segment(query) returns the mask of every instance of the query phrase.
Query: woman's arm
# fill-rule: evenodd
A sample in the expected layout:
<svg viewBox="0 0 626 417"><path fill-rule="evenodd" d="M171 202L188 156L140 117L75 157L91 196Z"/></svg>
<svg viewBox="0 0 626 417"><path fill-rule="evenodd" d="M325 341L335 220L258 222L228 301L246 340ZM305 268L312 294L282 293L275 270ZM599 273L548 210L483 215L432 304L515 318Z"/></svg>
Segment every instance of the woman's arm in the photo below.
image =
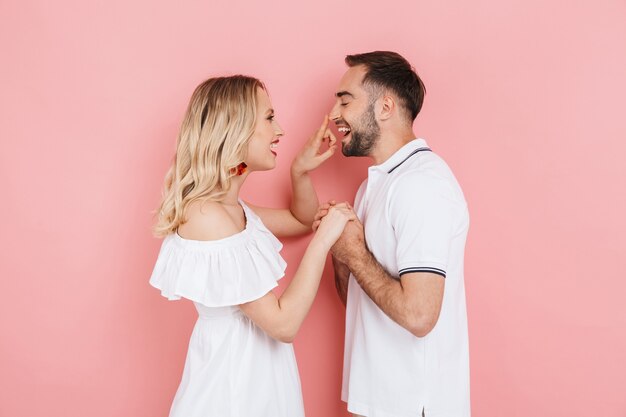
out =
<svg viewBox="0 0 626 417"><path fill-rule="evenodd" d="M291 167L292 197L290 207L286 209L277 209L267 208L250 205L259 216L268 229L276 236L283 237L300 235L310 231L319 203L309 172L315 169L334 154L336 147L336 139L328 127L328 117L325 116L323 123L316 133L310 138L295 158ZM320 153L321 146L328 139L328 148L325 152Z"/></svg>
<svg viewBox="0 0 626 417"><path fill-rule="evenodd" d="M291 169L292 197L289 210L296 219L310 230L316 212L319 205L319 201L309 172L301 168L297 168L297 162L295 159Z"/></svg>
<svg viewBox="0 0 626 417"><path fill-rule="evenodd" d="M291 343L295 337L311 306L317 292L328 252L332 246L341 234L347 222L357 218L347 207L339 207L329 210L328 214L322 221L315 235L311 241L291 282L282 295L278 298L272 291L257 300L240 305L240 309L257 325L272 337L286 343Z"/></svg>
<svg viewBox="0 0 626 417"><path fill-rule="evenodd" d="M335 274L335 286L340 299L344 306L346 306L347 300L347 295L350 272L349 268L343 263L338 260L332 255L332 262ZM332 200L320 206L314 218L314 222L312 226L313 231L316 231L322 220L328 213L330 207L337 205L336 201ZM347 209L352 209L351 205L346 202L339 204L339 206L349 208Z"/></svg>

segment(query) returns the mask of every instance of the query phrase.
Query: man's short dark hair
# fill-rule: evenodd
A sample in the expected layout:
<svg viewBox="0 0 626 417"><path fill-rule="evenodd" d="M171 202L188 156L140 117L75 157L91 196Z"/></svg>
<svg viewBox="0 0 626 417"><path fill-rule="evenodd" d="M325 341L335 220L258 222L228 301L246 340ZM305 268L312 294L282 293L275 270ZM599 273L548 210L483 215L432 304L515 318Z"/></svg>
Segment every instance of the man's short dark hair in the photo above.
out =
<svg viewBox="0 0 626 417"><path fill-rule="evenodd" d="M400 100L400 103L411 117L413 121L420 111L423 103L425 92L425 86L413 68L407 60L396 52L386 51L375 51L361 54L347 55L345 59L346 64L350 67L361 65L365 66L367 70L366 74L363 80L363 85L369 85L375 88L380 88L392 91Z"/></svg>

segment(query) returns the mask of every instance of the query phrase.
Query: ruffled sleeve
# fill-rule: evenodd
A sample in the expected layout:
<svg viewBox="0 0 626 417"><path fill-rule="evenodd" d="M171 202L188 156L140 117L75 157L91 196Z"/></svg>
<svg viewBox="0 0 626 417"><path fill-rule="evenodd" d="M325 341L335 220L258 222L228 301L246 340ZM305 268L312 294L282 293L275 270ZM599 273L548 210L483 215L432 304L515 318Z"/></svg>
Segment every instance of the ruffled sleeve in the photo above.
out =
<svg viewBox="0 0 626 417"><path fill-rule="evenodd" d="M150 280L150 284L160 290L162 295L171 300L177 300L183 297L209 307L233 306L258 299L277 286L277 281L284 276L286 263L279 253L282 245L264 226L258 217L248 209L246 229L238 234L216 241L199 241L183 239L176 233L165 237Z"/></svg>

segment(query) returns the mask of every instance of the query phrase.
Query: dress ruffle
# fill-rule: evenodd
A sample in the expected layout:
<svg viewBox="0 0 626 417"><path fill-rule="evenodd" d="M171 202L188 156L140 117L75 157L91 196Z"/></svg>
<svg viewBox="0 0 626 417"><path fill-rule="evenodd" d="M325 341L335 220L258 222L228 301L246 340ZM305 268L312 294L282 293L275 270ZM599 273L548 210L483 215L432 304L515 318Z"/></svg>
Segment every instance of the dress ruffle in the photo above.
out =
<svg viewBox="0 0 626 417"><path fill-rule="evenodd" d="M277 286L277 281L285 275L286 263L279 253L283 245L263 224L258 216L242 203L246 216L246 228L241 232L223 239L212 241L200 241L184 239L175 233L168 236L164 239L157 261L150 280L151 285L161 290L161 294L171 300L177 300L182 297L209 307L221 307L237 305L258 299Z"/></svg>

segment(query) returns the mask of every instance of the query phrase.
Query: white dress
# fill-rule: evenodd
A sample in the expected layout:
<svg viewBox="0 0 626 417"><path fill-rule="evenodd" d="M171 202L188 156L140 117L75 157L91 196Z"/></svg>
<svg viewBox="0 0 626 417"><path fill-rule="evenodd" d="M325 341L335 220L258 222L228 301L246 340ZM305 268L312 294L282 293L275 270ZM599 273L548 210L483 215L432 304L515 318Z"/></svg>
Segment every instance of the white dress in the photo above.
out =
<svg viewBox="0 0 626 417"><path fill-rule="evenodd" d="M246 227L242 232L217 241L199 241L184 239L175 233L164 239L150 282L168 299L177 300L182 297L193 301L199 316L192 333L182 378L170 411L170 417L300 417L304 414L299 375L292 345L280 342L270 337L241 312L237 305L260 298L277 286L277 282L284 274L286 264L279 252L283 246L250 208L240 201L246 216Z"/></svg>

